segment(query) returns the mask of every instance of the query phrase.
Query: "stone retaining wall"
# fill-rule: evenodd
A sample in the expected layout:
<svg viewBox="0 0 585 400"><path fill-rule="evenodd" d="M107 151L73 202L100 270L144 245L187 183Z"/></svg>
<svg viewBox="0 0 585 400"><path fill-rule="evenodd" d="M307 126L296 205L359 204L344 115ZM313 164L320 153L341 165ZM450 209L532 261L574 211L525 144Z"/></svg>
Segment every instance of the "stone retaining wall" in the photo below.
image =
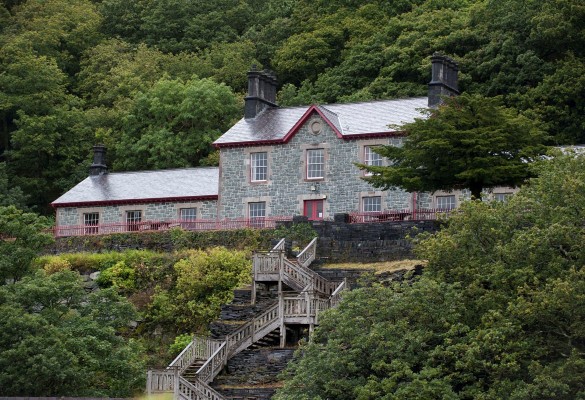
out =
<svg viewBox="0 0 585 400"><path fill-rule="evenodd" d="M322 262L368 262L394 260L412 258L412 244L408 238L415 236L423 232L437 232L441 225L436 221L404 221L358 224L350 224L345 222L344 218L345 214L337 214L334 221L316 221L312 223L319 236L319 240L317 248L317 259Z"/></svg>

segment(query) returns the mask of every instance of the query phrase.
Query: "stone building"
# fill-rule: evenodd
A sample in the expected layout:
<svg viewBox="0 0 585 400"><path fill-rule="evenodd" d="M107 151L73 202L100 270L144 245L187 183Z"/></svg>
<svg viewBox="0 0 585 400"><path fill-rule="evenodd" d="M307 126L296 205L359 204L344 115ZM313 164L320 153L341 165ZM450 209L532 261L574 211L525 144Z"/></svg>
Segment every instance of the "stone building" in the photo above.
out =
<svg viewBox="0 0 585 400"><path fill-rule="evenodd" d="M422 117L421 109L438 106L442 96L458 95L456 62L446 57L435 54L432 58L432 76L427 97L423 97L341 104L314 105L281 108L276 105L276 80L269 72L252 70L248 74L248 95L245 99L245 116L213 143L220 151L220 168L195 168L139 172L107 173L104 147L96 147L90 176L52 203L56 210L56 221L61 234L70 235L166 227L173 223L197 229L194 221L236 219L257 221L261 218L307 215L311 220L330 218L337 213L399 211L398 218L412 218L413 210L456 208L464 192L410 193L398 190L383 191L374 188L362 179L366 175L355 164L384 165L387 161L372 150L379 145L401 146L403 135L396 127ZM504 189L493 196L504 199L512 190Z"/></svg>

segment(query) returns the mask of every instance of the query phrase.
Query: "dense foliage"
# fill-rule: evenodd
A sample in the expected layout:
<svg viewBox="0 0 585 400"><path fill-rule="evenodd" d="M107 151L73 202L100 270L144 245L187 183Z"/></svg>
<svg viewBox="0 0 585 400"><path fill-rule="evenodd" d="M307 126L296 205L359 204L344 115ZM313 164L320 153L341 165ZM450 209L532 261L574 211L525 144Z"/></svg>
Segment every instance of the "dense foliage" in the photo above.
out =
<svg viewBox="0 0 585 400"><path fill-rule="evenodd" d="M289 368L287 382L278 395L278 399L456 399L585 399L585 384L581 378L585 373L585 251L582 244L585 236L585 156L569 156L542 163L538 168L539 178L534 179L507 203L469 202L437 235L425 237L417 246L418 255L429 262L421 279L412 285L372 286L349 293L340 306L324 317L311 342L300 348L297 361Z"/></svg>
<svg viewBox="0 0 585 400"><path fill-rule="evenodd" d="M376 187L390 188L399 187L411 192L415 191L434 192L438 190L469 189L473 198L480 199L483 189L504 186L517 187L531 176L530 163L544 156L546 148L543 144L544 136L537 123L502 105L499 97L488 98L484 96L465 93L459 96L448 99L440 107L427 110L428 118L418 119L401 127L407 136L402 147L388 146L381 146L375 149L389 160L389 166L379 167L360 166L374 174L366 179Z"/></svg>
<svg viewBox="0 0 585 400"><path fill-rule="evenodd" d="M430 75L430 54L439 50L460 62L462 90L490 97L501 95L506 106L518 109L533 119L539 119L552 144L581 143L585 141L585 55L582 44L585 40L585 8L579 0L527 2L523 0L309 1L305 0L137 1L105 0L13 0L0 3L0 162L6 162L8 190L25 195L20 200L42 212L50 212L46 205L86 175L92 145L100 141L109 145L109 165L113 170L175 167L214 162L206 157L211 150L209 143L241 113L241 98L246 89L246 72L253 63L274 70L281 79L280 102L286 105L314 102L340 102L425 94ZM189 145L177 147L177 140ZM184 155L185 148L196 150Z"/></svg>
<svg viewBox="0 0 585 400"><path fill-rule="evenodd" d="M50 271L65 269L84 272L101 271L97 281L101 288L113 288L120 294L126 296L141 314L141 322L138 330L144 335L150 335L156 331L162 334L173 337L180 333L194 332L204 333L209 323L218 317L221 305L230 302L233 295L233 289L249 282L251 270L250 251L213 247L205 250L185 250L173 252L161 252L145 250L133 250L121 252L91 253L73 253L40 257L33 262L34 267Z"/></svg>
<svg viewBox="0 0 585 400"><path fill-rule="evenodd" d="M144 383L144 365L142 351L137 342L125 339L116 333L126 328L131 320L136 317L133 307L113 290L103 290L88 295L82 284L78 272L63 271L48 275L41 270L12 285L0 286L0 391L2 396L61 396L100 397L130 397L142 390Z"/></svg>
<svg viewBox="0 0 585 400"><path fill-rule="evenodd" d="M42 229L47 228L49 224L46 219L33 213L27 213L20 210L13 206L0 206L0 285L7 281L17 281L30 272L30 266L32 261L43 248L52 242L53 239L50 234L43 233Z"/></svg>

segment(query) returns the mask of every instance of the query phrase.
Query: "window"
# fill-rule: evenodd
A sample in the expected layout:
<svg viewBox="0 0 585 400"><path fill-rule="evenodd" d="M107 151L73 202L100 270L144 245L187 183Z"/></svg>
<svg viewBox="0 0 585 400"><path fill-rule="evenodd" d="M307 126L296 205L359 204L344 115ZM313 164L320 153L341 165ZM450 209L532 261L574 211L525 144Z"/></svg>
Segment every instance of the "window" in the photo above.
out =
<svg viewBox="0 0 585 400"><path fill-rule="evenodd" d="M512 193L494 193L494 200L500 202L505 202L509 200L509 199L512 195Z"/></svg>
<svg viewBox="0 0 585 400"><path fill-rule="evenodd" d="M456 205L455 200L455 195L448 195L446 196L437 196L436 199L436 203L437 209L444 210L450 210L455 209Z"/></svg>
<svg viewBox="0 0 585 400"><path fill-rule="evenodd" d="M86 235L93 234L98 234L99 214L100 213L94 212L91 213L84 213L83 215L84 227L85 225L84 231Z"/></svg>
<svg viewBox="0 0 585 400"><path fill-rule="evenodd" d="M381 155L377 153L374 152L374 146L365 146L364 149L364 164L368 166L382 166L383 164L383 160ZM372 175L372 173L366 171L365 175L369 175L368 176Z"/></svg>
<svg viewBox="0 0 585 400"><path fill-rule="evenodd" d="M126 211L126 220L127 226L129 231L137 231L139 228L139 224L141 220L142 211L138 210L134 210L130 211Z"/></svg>
<svg viewBox="0 0 585 400"><path fill-rule="evenodd" d="M375 196L373 197L363 197L362 200L363 208L363 212L381 212L381 196Z"/></svg>
<svg viewBox="0 0 585 400"><path fill-rule="evenodd" d="M179 211L179 217L181 221L192 221L196 220L197 210L196 208L181 208Z"/></svg>
<svg viewBox="0 0 585 400"><path fill-rule="evenodd" d="M268 165L267 152L259 152L257 153L251 153L251 182L264 181L268 180L267 179Z"/></svg>
<svg viewBox="0 0 585 400"><path fill-rule="evenodd" d="M196 221L195 223L197 212L197 208L179 208L179 216L180 224L183 229L189 230L193 230L197 228Z"/></svg>
<svg viewBox="0 0 585 400"><path fill-rule="evenodd" d="M253 202L249 204L249 213L250 225L256 227L264 227L264 219L266 215L266 202Z"/></svg>
<svg viewBox="0 0 585 400"><path fill-rule="evenodd" d="M322 179L324 176L324 149L312 149L307 151L306 155L307 161L307 179Z"/></svg>

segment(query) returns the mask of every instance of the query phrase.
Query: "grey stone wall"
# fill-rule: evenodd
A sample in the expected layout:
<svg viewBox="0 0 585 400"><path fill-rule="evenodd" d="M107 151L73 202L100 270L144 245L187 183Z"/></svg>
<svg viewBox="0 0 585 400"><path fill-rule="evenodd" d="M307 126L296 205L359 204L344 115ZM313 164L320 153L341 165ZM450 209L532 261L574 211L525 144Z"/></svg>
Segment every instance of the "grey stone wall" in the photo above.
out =
<svg viewBox="0 0 585 400"><path fill-rule="evenodd" d="M90 212L99 212L100 216L100 224L121 223L125 222L126 211L133 210L142 210L142 221L166 221L179 219L179 208L197 208L197 219L217 219L217 200L205 200L205 201L185 202L163 202L140 204L117 205L113 206L77 207L57 208L57 222L59 226L72 226L83 225L83 214Z"/></svg>
<svg viewBox="0 0 585 400"><path fill-rule="evenodd" d="M347 140L338 138L334 131L324 122L321 134L315 135L309 131L308 124L321 118L316 113L286 144L252 147L222 148L220 152L221 169L219 215L226 218L237 218L246 217L248 213L247 202L266 201L266 216L292 215L303 214L303 200L324 199L324 218L332 217L334 213L360 211L360 198L364 196L382 196L382 209L411 209L412 196L404 191L379 191L361 179L365 174L353 164L363 161L363 149L365 145L393 144L397 146L401 144L402 138L391 138L355 140ZM323 180L306 180L305 154L306 150L324 148L325 160L325 175ZM264 183L250 182L250 152L266 151L268 155L268 180Z"/></svg>

